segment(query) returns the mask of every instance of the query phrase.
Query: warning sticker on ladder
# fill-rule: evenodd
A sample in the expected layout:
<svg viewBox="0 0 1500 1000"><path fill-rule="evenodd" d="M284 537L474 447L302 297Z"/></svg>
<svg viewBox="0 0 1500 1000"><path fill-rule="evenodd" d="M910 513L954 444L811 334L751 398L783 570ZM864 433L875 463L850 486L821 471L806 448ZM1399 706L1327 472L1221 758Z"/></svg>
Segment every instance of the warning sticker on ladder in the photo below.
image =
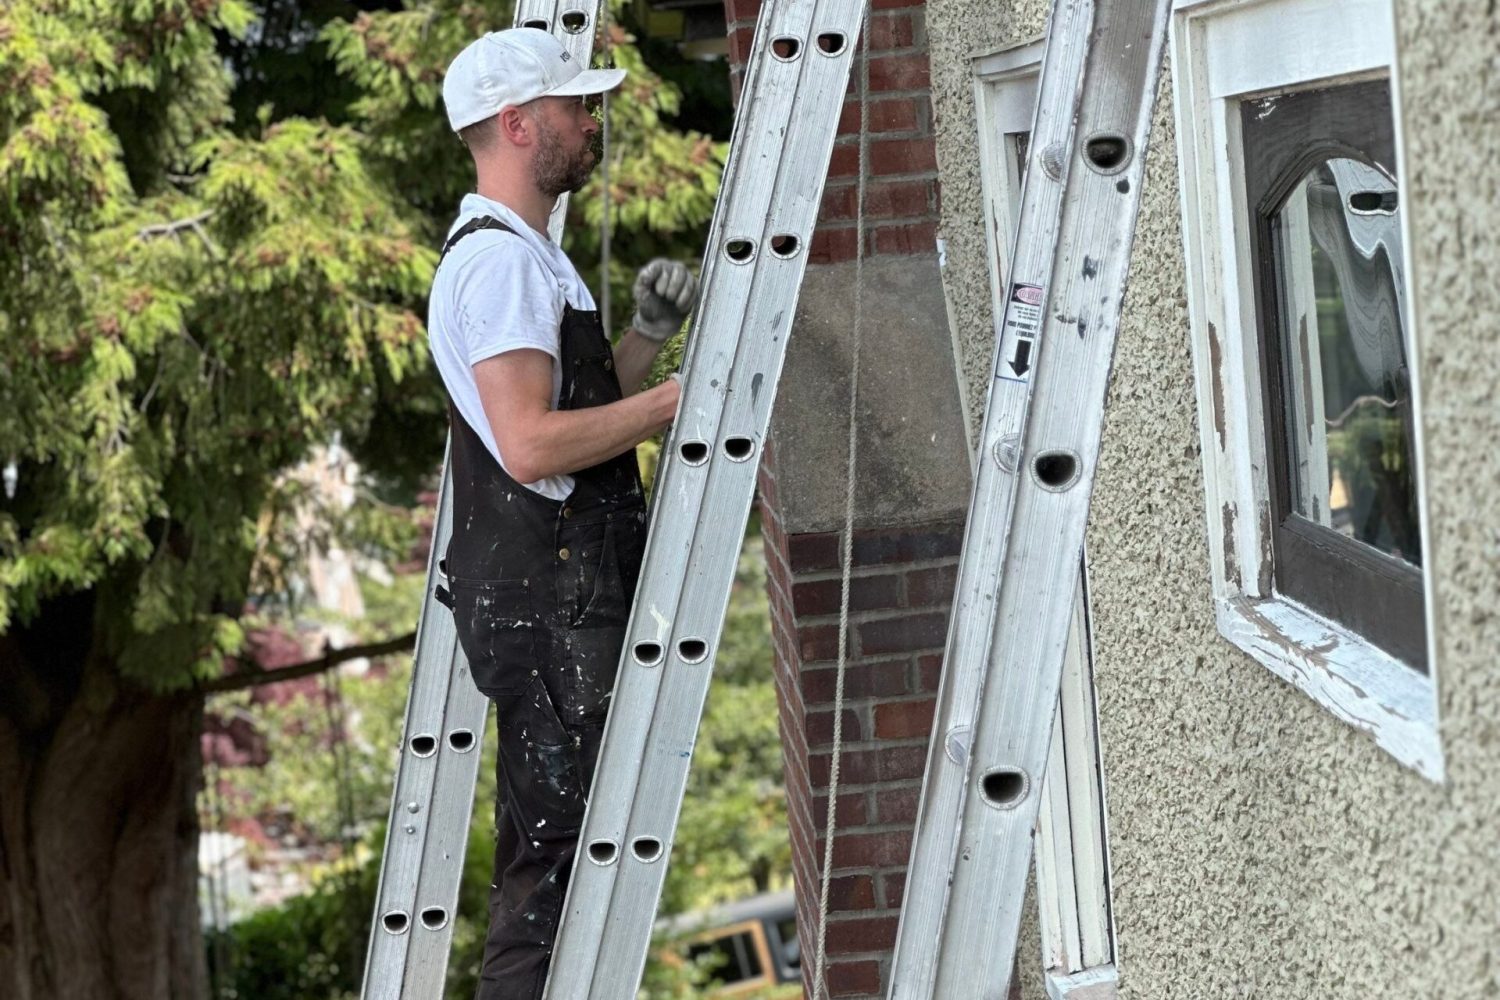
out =
<svg viewBox="0 0 1500 1000"><path fill-rule="evenodd" d="M1003 328L997 360L996 376L1000 378L1023 383L1030 381L1036 357L1036 346L1040 336L1042 315L1045 302L1044 288L1039 285L1016 283L1011 286L1003 321Z"/></svg>

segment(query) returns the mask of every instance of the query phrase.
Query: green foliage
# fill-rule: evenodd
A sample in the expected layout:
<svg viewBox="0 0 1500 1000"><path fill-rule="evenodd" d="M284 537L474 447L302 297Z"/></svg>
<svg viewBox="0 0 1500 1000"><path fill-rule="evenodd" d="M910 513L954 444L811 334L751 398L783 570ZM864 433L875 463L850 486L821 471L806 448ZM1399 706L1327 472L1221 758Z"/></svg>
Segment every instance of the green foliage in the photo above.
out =
<svg viewBox="0 0 1500 1000"><path fill-rule="evenodd" d="M167 690L213 674L242 637L234 622L249 593L283 590L300 561L278 518L296 507L296 486L281 475L338 431L372 477L363 501L410 503L439 460L446 407L423 346L422 314L438 241L473 176L466 152L447 127L440 100L441 73L463 43L510 20L510 4L431 0L294 3L284 0L139 0L124 6L88 0L17 0L0 11L0 441L0 461L18 465L19 492L0 504L0 631L25 626L48 598L83 589L95 593L103 655L148 687ZM619 319L634 268L656 254L695 260L716 192L724 149L704 136L669 126L680 95L647 67L628 32L617 23L609 33L609 57L633 75L613 104L609 212L616 228L610 276ZM605 185L598 175L574 201L568 246L585 265L597 251ZM297 531L354 534L391 548L401 530L367 503L350 516Z"/></svg>
<svg viewBox="0 0 1500 1000"><path fill-rule="evenodd" d="M128 677L165 689L213 671L238 638L232 620L247 591L259 517L278 474L341 426L357 428L369 417L376 368L395 380L426 362L417 311L436 256L416 239L416 217L370 169L366 139L351 129L300 119L284 120L247 139L227 131L229 81L215 48L215 32L243 36L253 9L237 2L138 2L128 6L27 1L0 12L0 164L5 173L0 218L6 249L0 262L0 453L19 465L19 491L0 513L0 630L24 623L50 595L95 587L103 610L107 648Z"/></svg>

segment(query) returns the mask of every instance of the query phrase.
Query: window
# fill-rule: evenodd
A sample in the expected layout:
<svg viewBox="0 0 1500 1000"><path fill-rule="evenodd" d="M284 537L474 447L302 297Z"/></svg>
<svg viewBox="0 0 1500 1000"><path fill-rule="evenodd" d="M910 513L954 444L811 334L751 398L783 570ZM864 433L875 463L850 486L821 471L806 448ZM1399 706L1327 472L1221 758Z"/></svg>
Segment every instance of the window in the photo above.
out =
<svg viewBox="0 0 1500 1000"><path fill-rule="evenodd" d="M1342 719L1370 733L1394 757L1436 781L1443 776L1428 622L1429 583L1423 573L1424 535L1416 346L1405 264L1398 115L1399 81L1393 77L1394 30L1390 0L1175 0L1172 59L1187 271L1217 619L1221 634Z"/></svg>
<svg viewBox="0 0 1500 1000"><path fill-rule="evenodd" d="M1100 1000L1115 995L1114 938L1111 920L1102 770L1100 760L1084 565L1080 573L1040 811L1034 855L1047 993L1052 1000L1088 997ZM1012 242L1029 153L1029 139L1035 112L1043 43L1030 41L975 60L976 104L994 316L1001 318Z"/></svg>
<svg viewBox="0 0 1500 1000"><path fill-rule="evenodd" d="M1421 671L1427 667L1410 365L1406 350L1402 247L1389 84L1375 80L1239 101L1257 292L1258 331L1264 364L1272 517L1273 584L1277 591L1346 626Z"/></svg>

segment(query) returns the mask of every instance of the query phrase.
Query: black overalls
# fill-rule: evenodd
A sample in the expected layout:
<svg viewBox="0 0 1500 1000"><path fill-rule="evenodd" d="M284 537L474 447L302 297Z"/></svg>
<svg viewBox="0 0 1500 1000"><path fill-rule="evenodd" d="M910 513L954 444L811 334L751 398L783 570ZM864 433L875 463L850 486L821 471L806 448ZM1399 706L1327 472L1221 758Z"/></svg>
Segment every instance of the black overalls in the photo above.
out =
<svg viewBox="0 0 1500 1000"><path fill-rule="evenodd" d="M510 477L451 405L453 532L446 559L449 592L438 595L454 612L458 636L478 688L496 704L499 739L496 816L497 836L487 938L477 1000L538 1000L541 996L576 847L644 549L647 514L634 450L574 474L575 487L565 502L537 494ZM559 410L605 405L622 398L610 344L595 313L568 309L561 323ZM481 227L515 231L488 216L465 225L446 243L444 255L461 239Z"/></svg>

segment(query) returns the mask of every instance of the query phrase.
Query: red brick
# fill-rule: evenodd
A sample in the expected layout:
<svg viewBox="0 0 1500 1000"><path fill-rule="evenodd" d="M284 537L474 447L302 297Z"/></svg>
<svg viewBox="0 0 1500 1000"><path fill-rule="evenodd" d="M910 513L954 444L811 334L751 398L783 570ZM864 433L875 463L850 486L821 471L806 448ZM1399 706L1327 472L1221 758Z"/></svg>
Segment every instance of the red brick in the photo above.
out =
<svg viewBox="0 0 1500 1000"><path fill-rule="evenodd" d="M874 833L836 832L834 842L833 869L903 866L908 862L912 843L912 834L908 831L888 831Z"/></svg>
<svg viewBox="0 0 1500 1000"><path fill-rule="evenodd" d="M798 628L797 633L798 650L801 661L836 660L838 656L839 640L839 630L837 625L806 625Z"/></svg>
<svg viewBox="0 0 1500 1000"><path fill-rule="evenodd" d="M846 750L841 754L840 771L840 784L870 784L920 778L925 770L926 747L921 746L908 746L863 750ZM827 788L831 763L831 754L824 752L809 753L808 766L811 783L818 788Z"/></svg>
<svg viewBox="0 0 1500 1000"><path fill-rule="evenodd" d="M854 911L876 909L874 880L873 876L866 874L835 877L830 880L829 895L829 911Z"/></svg>
<svg viewBox="0 0 1500 1000"><path fill-rule="evenodd" d="M724 0L726 22L745 21L754 22L757 18L762 4L762 0Z"/></svg>
<svg viewBox="0 0 1500 1000"><path fill-rule="evenodd" d="M881 789L876 791L875 796L876 822L883 824L914 823L921 797L921 784L911 784L903 787Z"/></svg>
<svg viewBox="0 0 1500 1000"><path fill-rule="evenodd" d="M867 184L866 199L866 215L877 217L894 217L927 215L933 212L931 194L935 191L936 183L926 180L874 182Z"/></svg>
<svg viewBox="0 0 1500 1000"><path fill-rule="evenodd" d="M905 871L900 872L883 874L881 880L883 884L883 904L886 908L899 909L902 905L904 895Z"/></svg>
<svg viewBox="0 0 1500 1000"><path fill-rule="evenodd" d="M820 229L815 232L809 248L809 264L826 264L854 260L856 255L857 237L855 230L851 227L836 229Z"/></svg>
<svg viewBox="0 0 1500 1000"><path fill-rule="evenodd" d="M904 8L914 8L924 6L926 0L873 0L873 9L878 10L884 10Z"/></svg>
<svg viewBox="0 0 1500 1000"><path fill-rule="evenodd" d="M830 744L833 739L833 711L828 711L807 713L805 723L806 740L810 744ZM843 713L842 738L846 743L862 740L864 729L856 712L846 708Z"/></svg>
<svg viewBox="0 0 1500 1000"><path fill-rule="evenodd" d="M835 145L832 151L827 175L830 179L844 177L856 177L859 171L859 150L857 144L851 141L845 141Z"/></svg>
<svg viewBox="0 0 1500 1000"><path fill-rule="evenodd" d="M936 245L937 227L935 222L922 222L890 226L884 226L874 231L874 249L876 253L906 255L932 252Z"/></svg>
<svg viewBox="0 0 1500 1000"><path fill-rule="evenodd" d="M917 661L918 679L918 691L936 693L940 685L943 663L943 655L935 653L919 657Z"/></svg>
<svg viewBox="0 0 1500 1000"><path fill-rule="evenodd" d="M850 578L850 611L896 608L902 606L901 578L893 574ZM842 581L838 579L807 581L794 584L792 593L795 609L799 615L828 615L839 614L841 609Z"/></svg>
<svg viewBox="0 0 1500 1000"><path fill-rule="evenodd" d="M846 665L844 686L846 699L881 698L897 696L909 693L909 663L903 659L872 662L855 662ZM813 668L804 668L801 673L801 689L806 705L826 705L834 702L837 670L835 665Z"/></svg>
<svg viewBox="0 0 1500 1000"><path fill-rule="evenodd" d="M868 81L871 92L908 91L920 91L928 89L930 85L929 59L925 52L909 54L878 56L870 60Z"/></svg>
<svg viewBox="0 0 1500 1000"><path fill-rule="evenodd" d="M886 563L956 558L961 551L963 528L961 524L915 526L903 528L856 531L851 562L857 566Z"/></svg>
<svg viewBox="0 0 1500 1000"><path fill-rule="evenodd" d="M829 920L826 950L829 955L837 955L890 950L894 945L897 926L897 916L883 917Z"/></svg>
<svg viewBox="0 0 1500 1000"><path fill-rule="evenodd" d="M868 109L865 119L865 130L870 133L880 133L918 130L920 122L917 107L917 100L909 97L900 97L868 102ZM841 114L838 129L840 135L858 135L861 127L861 114L859 101L852 101L845 104Z"/></svg>
<svg viewBox="0 0 1500 1000"><path fill-rule="evenodd" d="M874 709L874 731L876 739L903 739L930 736L935 706L934 699L914 702L890 702L876 705Z"/></svg>
<svg viewBox="0 0 1500 1000"><path fill-rule="evenodd" d="M746 26L732 30L729 35L729 57L731 64L742 65L748 61L753 41L754 31L753 26Z"/></svg>
<svg viewBox="0 0 1500 1000"><path fill-rule="evenodd" d="M870 23L869 47L873 50L882 50L911 47L914 43L914 27L911 14L903 12L872 16Z"/></svg>
<svg viewBox="0 0 1500 1000"><path fill-rule="evenodd" d="M825 976L830 996L864 996L884 994L879 962L871 959L841 962L830 962L825 967ZM814 963L806 963L810 968Z"/></svg>
<svg viewBox="0 0 1500 1000"><path fill-rule="evenodd" d="M946 607L951 605L958 575L957 564L952 565L913 571L906 575L907 606L915 608L919 607L938 606Z"/></svg>
<svg viewBox="0 0 1500 1000"><path fill-rule="evenodd" d="M833 569L840 567L840 539L838 533L802 533L787 536L788 564L793 572Z"/></svg>
<svg viewBox="0 0 1500 1000"><path fill-rule="evenodd" d="M860 656L864 656L913 651L944 646L946 641L948 616L942 613L920 613L894 618L863 622L857 626Z"/></svg>
<svg viewBox="0 0 1500 1000"><path fill-rule="evenodd" d="M868 142L869 163L872 175L877 176L931 172L936 170L935 144L933 138L916 138L912 139L889 139Z"/></svg>
<svg viewBox="0 0 1500 1000"><path fill-rule="evenodd" d="M865 212L866 218L880 218L933 216L936 184L931 180L867 181ZM842 221L855 219L856 197L857 186L847 183L826 188L819 219L825 221Z"/></svg>

